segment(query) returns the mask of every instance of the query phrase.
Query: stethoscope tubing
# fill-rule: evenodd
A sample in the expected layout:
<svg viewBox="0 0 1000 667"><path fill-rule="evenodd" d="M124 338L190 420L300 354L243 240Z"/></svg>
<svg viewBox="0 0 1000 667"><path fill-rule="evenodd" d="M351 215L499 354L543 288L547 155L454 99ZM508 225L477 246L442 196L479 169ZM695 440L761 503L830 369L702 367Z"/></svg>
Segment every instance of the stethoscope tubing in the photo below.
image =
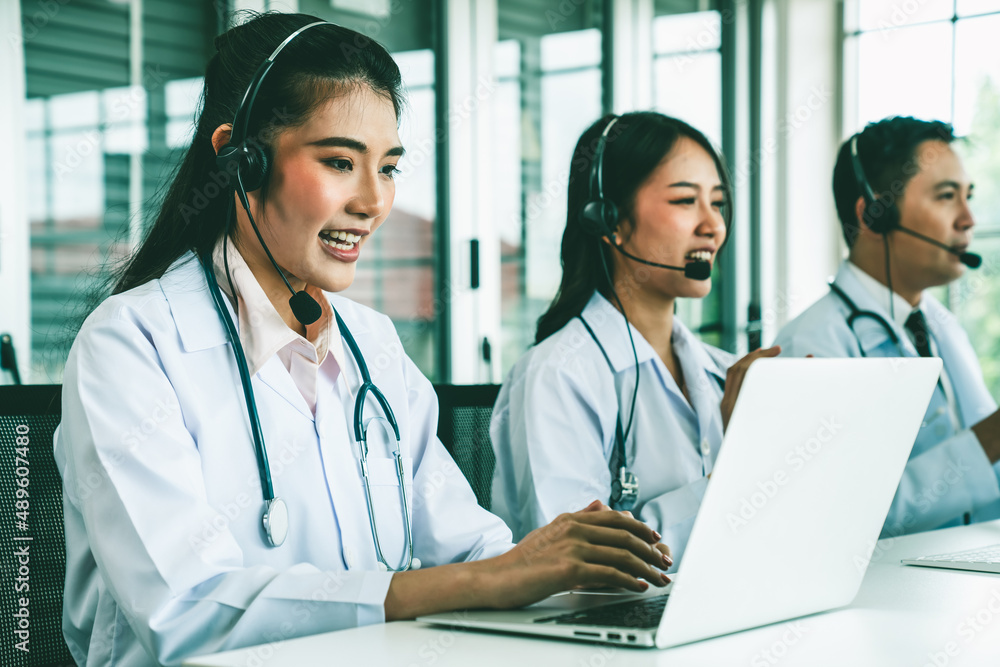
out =
<svg viewBox="0 0 1000 667"><path fill-rule="evenodd" d="M861 357L868 357L855 328L855 323L858 319L867 318L875 320L885 331L899 352L901 356L905 356L898 335L888 321L880 314L873 311L859 309L855 303L832 279L828 284L830 289L848 308L850 313L846 319L847 323L859 346Z"/></svg>
<svg viewBox="0 0 1000 667"><path fill-rule="evenodd" d="M358 447L367 507L376 555L380 564L388 571L396 572L410 569L414 562L412 532L405 485L405 473L400 446L399 427L388 400L373 382L360 348L339 313L334 311L339 331L349 347L362 378L362 384L355 399L354 414L354 433ZM387 433L395 438L394 461L400 490L406 547L402 562L398 568L390 567L382 552L375 515L368 465L367 427L363 420L364 401L370 393L382 409L386 417L369 420L390 425ZM284 540L284 532L276 539L272 536L271 509L286 511L283 501L275 497L268 459L246 358L235 324L224 301L214 271L210 270L211 258L207 255L199 258L215 305L224 323L234 351L249 418L265 508L262 520L267 542L277 548Z"/></svg>
<svg viewBox="0 0 1000 667"><path fill-rule="evenodd" d="M213 271L209 269L210 260L203 256L201 263L209 284L209 291L225 325L236 359L252 432L263 496L266 503L275 499L273 487L261 425L244 350L239 340L238 332L225 304L217 281Z"/></svg>

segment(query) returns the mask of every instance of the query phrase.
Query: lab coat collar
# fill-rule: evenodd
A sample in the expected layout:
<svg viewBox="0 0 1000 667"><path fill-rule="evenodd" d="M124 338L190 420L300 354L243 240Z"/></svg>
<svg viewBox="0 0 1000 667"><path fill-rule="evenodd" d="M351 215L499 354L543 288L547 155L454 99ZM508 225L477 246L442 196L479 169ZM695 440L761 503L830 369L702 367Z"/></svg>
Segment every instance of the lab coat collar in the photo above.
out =
<svg viewBox="0 0 1000 667"><path fill-rule="evenodd" d="M624 317L603 295L595 291L581 314L591 328L607 354L616 373L620 373L633 367L635 363L628 340L628 334ZM690 355L690 360L710 374L725 379L725 371L708 353L699 339L675 316L673 322L673 337L675 349L682 350L684 355ZM638 362L642 364L655 358L657 354L640 332L632 325L628 324L634 340Z"/></svg>
<svg viewBox="0 0 1000 667"><path fill-rule="evenodd" d="M238 310L239 336L246 355L250 374L255 375L274 355L287 346L302 338L299 334L289 328L266 295L244 259L234 244L226 244L221 241L216 244L213 254L213 266L219 286ZM322 314L319 320L306 326L306 338L315 350L317 364L322 365L328 351L342 369L344 360L341 340L329 300L316 286L307 286L306 290L320 305ZM228 249L229 276L236 293L236 302L230 291L223 254L224 247Z"/></svg>
<svg viewBox="0 0 1000 667"><path fill-rule="evenodd" d="M655 357L655 352L639 331L625 320L621 313L601 294L595 291L581 313L582 317L593 331L608 357L615 373L620 373L634 366L635 362L629 340L630 329L639 365Z"/></svg>
<svg viewBox="0 0 1000 667"><path fill-rule="evenodd" d="M899 340L899 346L905 356L919 356L906 333L898 323L892 321L886 304L881 303L862 283L854 273L854 269L849 264L849 260L845 260L841 265L833 282L852 300L859 311L870 311L879 315L889 324ZM892 343L889 334L885 327L871 317L855 318L853 329L862 349L866 355L887 343ZM846 317L850 316L850 307L834 294L833 298L839 303ZM925 295L922 305L932 298Z"/></svg>
<svg viewBox="0 0 1000 667"><path fill-rule="evenodd" d="M199 260L194 253L189 251L176 260L158 281L168 303L185 352L200 351L228 343L228 334L208 292L209 287ZM353 317L353 304L349 300L323 292L323 296L344 319L360 347L364 348L364 336L371 331ZM343 370L354 365L345 363L341 335L331 335L330 350ZM231 315L236 322L236 315L228 299L223 299Z"/></svg>
<svg viewBox="0 0 1000 667"><path fill-rule="evenodd" d="M209 287L201 265L195 254L189 251L176 260L167 270L159 280L159 284L170 307L185 352L195 352L226 344L229 339L223 323L208 292ZM235 315L228 301L224 300L235 320Z"/></svg>
<svg viewBox="0 0 1000 667"><path fill-rule="evenodd" d="M890 291L888 287L877 280L848 259L844 265L852 272L854 276L862 285L877 301L886 304L886 310L894 314L894 320L898 327L903 328L911 314L916 310L922 309L925 299L922 293L920 303L915 307L898 294ZM891 298L893 308L889 310L888 305Z"/></svg>

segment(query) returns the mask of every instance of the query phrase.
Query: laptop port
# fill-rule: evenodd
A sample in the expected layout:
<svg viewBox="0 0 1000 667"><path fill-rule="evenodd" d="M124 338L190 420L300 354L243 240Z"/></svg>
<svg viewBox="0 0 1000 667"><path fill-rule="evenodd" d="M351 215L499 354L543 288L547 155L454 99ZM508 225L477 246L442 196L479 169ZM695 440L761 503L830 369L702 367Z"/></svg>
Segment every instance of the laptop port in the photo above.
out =
<svg viewBox="0 0 1000 667"><path fill-rule="evenodd" d="M607 636L608 640L621 640L621 634L617 633L613 633L609 632Z"/></svg>
<svg viewBox="0 0 1000 667"><path fill-rule="evenodd" d="M637 640L635 635L629 634L627 637L628 641L631 642L636 642L636 640Z"/></svg>
<svg viewBox="0 0 1000 667"><path fill-rule="evenodd" d="M590 632L575 630L574 633L575 636L588 637L596 638L600 638L601 634L598 632Z"/></svg>

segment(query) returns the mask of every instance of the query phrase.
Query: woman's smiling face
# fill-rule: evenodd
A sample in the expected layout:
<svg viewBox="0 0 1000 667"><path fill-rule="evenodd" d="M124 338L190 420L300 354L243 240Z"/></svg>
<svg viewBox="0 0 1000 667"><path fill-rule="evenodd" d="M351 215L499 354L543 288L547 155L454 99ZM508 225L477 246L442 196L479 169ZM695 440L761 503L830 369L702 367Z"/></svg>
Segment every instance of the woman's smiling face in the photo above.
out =
<svg viewBox="0 0 1000 667"><path fill-rule="evenodd" d="M699 144L686 136L681 137L636 192L631 219L624 221L621 245L626 251L641 258L667 265L682 267L694 261L704 261L712 265L727 233L723 208L726 204L724 187L715 162L710 154ZM669 299L680 297L703 298L711 290L711 280L693 280L681 272L647 268L616 254L614 259L616 280L630 275L637 289Z"/></svg>
<svg viewBox="0 0 1000 667"><path fill-rule="evenodd" d="M309 284L334 293L346 289L354 280L355 264L370 235L384 222L394 202L396 165L404 152L397 132L397 120L392 101L363 84L346 86L340 94L317 107L303 124L278 133L271 145L271 167L265 208L261 212L259 192L248 193L255 220L273 257L297 291ZM240 249L262 285L281 280L272 268L257 272L256 268L270 265L241 207L238 210Z"/></svg>

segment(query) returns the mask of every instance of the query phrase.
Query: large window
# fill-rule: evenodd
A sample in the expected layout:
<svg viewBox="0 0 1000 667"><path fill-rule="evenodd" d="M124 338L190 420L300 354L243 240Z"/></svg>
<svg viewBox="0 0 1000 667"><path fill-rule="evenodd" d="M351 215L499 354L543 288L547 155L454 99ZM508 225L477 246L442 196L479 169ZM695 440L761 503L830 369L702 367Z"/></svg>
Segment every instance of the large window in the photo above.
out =
<svg viewBox="0 0 1000 667"><path fill-rule="evenodd" d="M153 199L163 177L175 164L185 139L178 125L190 124L194 107L190 91L199 86L212 39L218 28L214 7L198 0L146 0L142 3L141 32L133 31L129 3L99 2L54 4L45 12L38 2L23 0L22 14L29 19L24 37L27 98L25 108L28 185L27 199L31 234L31 286L32 374L34 382L60 382L67 347L106 269L137 243L149 212L142 207Z"/></svg>
<svg viewBox="0 0 1000 667"><path fill-rule="evenodd" d="M392 53L400 68L406 92L406 105L399 129L401 142L408 152L400 162L395 202L389 217L365 247L363 258L358 264L355 281L345 295L389 316L393 320L406 352L429 378L436 378L435 345L436 328L435 269L436 171L434 53L429 49Z"/></svg>
<svg viewBox="0 0 1000 667"><path fill-rule="evenodd" d="M62 4L42 28L24 36L27 77L26 126L31 253L33 381L60 381L66 353L81 317L94 305L95 289L111 267L137 245L154 212L162 191L191 140L205 66L212 53L211 40L224 27L224 4L197 1L145 0L141 3L97 2ZM383 229L371 239L348 296L391 316L407 352L428 377L437 378L435 344L438 313L435 277L436 164L435 117L435 62L430 0L409 3L394 15L375 16L332 9L330 3L301 1L300 9L354 28L382 42L394 55L402 74L408 102L399 128L407 154L401 162L395 206ZM37 14L37 1L23 0L24 16ZM137 36L132 19L135 11L141 12L142 33Z"/></svg>
<svg viewBox="0 0 1000 667"><path fill-rule="evenodd" d="M603 3L584 2L573 12L565 11L566 3L532 3L529 11L526 2L501 2L499 8L499 40L495 52L495 68L498 75L496 153L498 167L496 199L502 249L502 367L504 374L533 342L536 322L556 294L561 276L559 254L562 234L566 224L566 193L570 156L580 134L602 114L602 69L609 65L601 62ZM684 119L700 129L719 147L723 144L721 18L714 2L655 2L651 33L652 78L647 82L655 110ZM710 343L721 343L721 290L717 287L707 299L679 300L678 312L683 320Z"/></svg>
<svg viewBox="0 0 1000 667"><path fill-rule="evenodd" d="M703 132L719 150L722 146L722 14L716 10L697 11L697 6L705 3L682 3L685 7L671 7L657 6L657 15L653 22L653 99L656 110L685 121ZM718 262L713 277L713 290L704 299L678 299L677 315L705 341L717 346L722 345L721 300L721 282ZM732 245L728 243L725 252L733 252Z"/></svg>
<svg viewBox="0 0 1000 667"><path fill-rule="evenodd" d="M942 295L968 332L982 364L987 383L994 395L1000 395L1000 313L995 306L1000 300L1000 147L1000 59L995 41L1000 31L1000 0L930 0L908 3L867 0L848 6L845 24L848 28L845 44L847 89L856 91L844 113L850 124L847 132L889 115L905 115L949 121L964 139L956 148L963 155L966 169L976 185L972 207L976 220L974 250L984 256L983 266L950 286Z"/></svg>
<svg viewBox="0 0 1000 667"><path fill-rule="evenodd" d="M234 2L189 0L92 0L61 4L40 29L25 34L28 197L30 213L33 355L34 381L59 381L68 345L80 316L88 311L93 286L141 240L165 186L191 139L205 64L214 51L211 39L226 27L226 11ZM604 39L609 21L624 20L621 4L601 0L503 0L497 3L497 37L493 61L494 81L485 82L495 138L491 153L476 158L492 161L493 178L479 198L490 202L499 240L501 341L493 350L504 374L533 342L536 322L556 293L561 275L559 244L566 221L566 191L571 154L579 135L611 105L614 97L604 86L619 76L605 59L616 46ZM407 352L427 376L439 381L447 370L442 345L465 343L442 335L451 304L444 276L455 268L443 249L466 253L449 242L455 222L439 224L442 196L452 184L440 175L475 169L475 164L450 164L442 141L454 100L444 99L444 75L456 76L440 41L456 6L434 0L411 0L405 3L346 0L296 0L297 9L357 30L385 45L400 65L408 99L399 130L408 153L401 162L395 206L385 226L369 243L348 296L391 316ZM724 142L722 32L726 29L715 0L646 0L631 8L636 16L647 11L652 19L633 23L631 35L643 34L642 104L688 120L720 145ZM710 342L719 343L721 286L717 281L711 297L678 304L681 318ZM38 0L21 0L25 17L38 13ZM479 312L496 313L491 290ZM488 228L480 253L494 253ZM450 322L451 337L481 335L456 329ZM492 271L494 256L480 255L483 266Z"/></svg>
<svg viewBox="0 0 1000 667"><path fill-rule="evenodd" d="M566 222L566 202L570 160L579 135L601 116L601 3L588 1L567 12L567 3L515 0L499 3L498 41L494 56L498 85L496 97L495 163L497 216L501 245L502 370L504 374L533 342L536 322L556 294L561 276L560 245Z"/></svg>

